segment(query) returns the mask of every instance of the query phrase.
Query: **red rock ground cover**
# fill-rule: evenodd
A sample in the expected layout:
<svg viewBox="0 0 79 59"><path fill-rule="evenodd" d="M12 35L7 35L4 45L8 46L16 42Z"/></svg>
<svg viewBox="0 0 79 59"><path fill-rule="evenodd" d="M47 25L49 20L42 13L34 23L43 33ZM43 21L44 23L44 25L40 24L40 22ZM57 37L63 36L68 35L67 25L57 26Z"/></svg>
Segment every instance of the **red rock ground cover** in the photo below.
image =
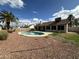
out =
<svg viewBox="0 0 79 59"><path fill-rule="evenodd" d="M49 37L39 37L41 38L35 37L26 37L18 35L16 32L12 32L14 33L9 33L9 35L7 39L8 40L0 41L0 59L79 59L79 47L76 47L75 45L67 44L69 43L64 43L58 40L56 40L52 37L48 36Z"/></svg>

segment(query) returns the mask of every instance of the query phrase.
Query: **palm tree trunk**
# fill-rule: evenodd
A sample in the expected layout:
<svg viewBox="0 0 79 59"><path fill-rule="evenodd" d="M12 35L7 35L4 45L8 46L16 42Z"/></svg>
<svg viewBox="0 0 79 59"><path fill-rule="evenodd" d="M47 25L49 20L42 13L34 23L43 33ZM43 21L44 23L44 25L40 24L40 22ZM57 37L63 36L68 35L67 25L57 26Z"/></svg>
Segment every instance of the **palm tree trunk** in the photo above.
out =
<svg viewBox="0 0 79 59"><path fill-rule="evenodd" d="M10 27L10 22L6 22L7 27L8 31Z"/></svg>

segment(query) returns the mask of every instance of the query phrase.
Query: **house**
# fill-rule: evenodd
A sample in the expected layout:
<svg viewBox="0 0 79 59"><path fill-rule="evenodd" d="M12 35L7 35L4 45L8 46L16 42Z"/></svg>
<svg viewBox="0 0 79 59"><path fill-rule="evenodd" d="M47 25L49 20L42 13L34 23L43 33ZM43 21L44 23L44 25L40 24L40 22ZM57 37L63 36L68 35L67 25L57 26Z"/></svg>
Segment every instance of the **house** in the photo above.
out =
<svg viewBox="0 0 79 59"><path fill-rule="evenodd" d="M55 21L46 22L44 23L36 24L35 29L38 31L48 31L61 32L68 32L68 26L69 22L67 21L65 20L67 19L61 20L60 16L59 18L56 18Z"/></svg>
<svg viewBox="0 0 79 59"><path fill-rule="evenodd" d="M0 26L2 29L6 29L6 23L4 21L4 24L1 20L0 22ZM17 27L17 24L15 22L11 22L10 24L10 28L14 28L13 29Z"/></svg>

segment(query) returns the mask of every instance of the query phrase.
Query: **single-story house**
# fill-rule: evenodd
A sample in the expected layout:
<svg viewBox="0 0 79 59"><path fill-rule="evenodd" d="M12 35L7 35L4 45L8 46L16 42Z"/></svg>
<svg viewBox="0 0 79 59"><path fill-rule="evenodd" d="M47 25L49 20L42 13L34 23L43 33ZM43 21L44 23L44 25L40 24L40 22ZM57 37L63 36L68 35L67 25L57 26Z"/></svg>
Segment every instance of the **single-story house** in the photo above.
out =
<svg viewBox="0 0 79 59"><path fill-rule="evenodd" d="M53 21L42 23L36 24L35 29L38 31L49 31L62 32L68 32L68 26L69 22L64 19L65 20L61 20L61 18L56 18L55 21Z"/></svg>

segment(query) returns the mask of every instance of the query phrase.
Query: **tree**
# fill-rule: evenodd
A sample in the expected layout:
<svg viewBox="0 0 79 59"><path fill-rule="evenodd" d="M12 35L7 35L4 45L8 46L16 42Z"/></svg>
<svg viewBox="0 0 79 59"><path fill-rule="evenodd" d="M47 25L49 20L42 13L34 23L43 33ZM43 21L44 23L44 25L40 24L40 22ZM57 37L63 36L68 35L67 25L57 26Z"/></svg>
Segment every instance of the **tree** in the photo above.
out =
<svg viewBox="0 0 79 59"><path fill-rule="evenodd" d="M3 22L7 23L6 24L7 29L11 28L10 27L10 22L16 22L16 17L11 13L13 12L5 11L1 11L0 14L0 16Z"/></svg>
<svg viewBox="0 0 79 59"><path fill-rule="evenodd" d="M75 19L74 23L76 26L76 28L79 24L78 19Z"/></svg>
<svg viewBox="0 0 79 59"><path fill-rule="evenodd" d="M67 19L68 22L71 22L69 23L70 27L74 26L74 21L75 17L71 14L70 14Z"/></svg>
<svg viewBox="0 0 79 59"><path fill-rule="evenodd" d="M17 26L18 26L19 22L19 20L16 16L15 20L16 19L15 21Z"/></svg>

